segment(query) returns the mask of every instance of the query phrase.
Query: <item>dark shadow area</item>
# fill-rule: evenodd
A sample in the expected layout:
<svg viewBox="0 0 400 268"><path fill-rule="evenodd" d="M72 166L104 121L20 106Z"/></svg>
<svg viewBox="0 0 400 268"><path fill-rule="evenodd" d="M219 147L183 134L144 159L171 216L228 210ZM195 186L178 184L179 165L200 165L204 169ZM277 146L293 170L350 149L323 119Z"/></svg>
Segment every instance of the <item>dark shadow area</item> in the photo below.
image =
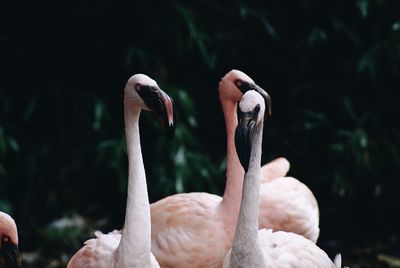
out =
<svg viewBox="0 0 400 268"><path fill-rule="evenodd" d="M114 1L82 2L34 1L30 2L2 1L0 8L0 210L10 213L18 224L21 250L27 267L64 267L69 258L97 228L105 232L122 226L125 213L127 165L123 120L123 88L130 75L141 72L155 79L164 90L174 98L179 112L176 136L172 143L167 142L155 120L141 120L142 147L148 182L150 201L155 201L177 192L202 191L222 194L225 183L225 125L218 97L218 82L225 73L234 68L244 71L272 96L272 117L264 133L263 160L267 162L279 156L284 156L292 163L289 175L298 178L310 187L319 202L321 235L318 244L332 256L341 251L345 265L353 267L400 267L399 227L400 195L400 125L400 2L392 0L326 1L307 0L297 1L241 1L219 2L208 0L189 1L147 1L118 4Z"/></svg>

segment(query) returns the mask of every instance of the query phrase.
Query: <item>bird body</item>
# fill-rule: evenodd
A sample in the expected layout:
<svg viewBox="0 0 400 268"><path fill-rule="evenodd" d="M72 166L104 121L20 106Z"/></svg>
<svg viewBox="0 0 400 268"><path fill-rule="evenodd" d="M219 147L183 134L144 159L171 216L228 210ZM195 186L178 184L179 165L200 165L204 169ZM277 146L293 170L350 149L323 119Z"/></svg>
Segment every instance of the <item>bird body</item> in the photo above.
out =
<svg viewBox="0 0 400 268"><path fill-rule="evenodd" d="M260 188L260 167L262 146L262 137L264 117L264 101L259 93L252 91L248 91L243 97L239 105L239 109L238 113L240 116L235 136L236 148L242 165L245 171L243 182L243 189L239 214L232 248L225 257L223 268L237 268L241 267L252 268L274 267L281 268L339 268L341 264L340 261L332 262L324 251L322 250L311 241L300 235L289 232L280 231L274 232L271 230L258 230L258 218L259 211L258 207Z"/></svg>
<svg viewBox="0 0 400 268"><path fill-rule="evenodd" d="M192 193L190 194L181 194L165 198L159 202L152 204L152 215L158 220L153 222L152 226L153 230L160 230L157 232L153 232L153 238L152 251L160 262L162 267L221 267L222 262L222 258L229 248L233 234L229 234L229 228L226 228L223 216L219 211L218 203L221 198L216 196L214 199L210 196L204 193ZM165 224L169 228L164 228ZM219 240L219 244L214 242Z"/></svg>
<svg viewBox="0 0 400 268"><path fill-rule="evenodd" d="M133 76L129 79L125 89L124 105L125 113L125 125L129 167L128 176L128 181L127 202L124 227L121 231L114 231L107 234L96 232L96 238L85 241L85 246L74 255L68 264L68 268L131 268L135 267L139 268L160 267L151 252L151 231L150 208L147 190L146 178L140 144L139 125L139 117L142 109L154 111L159 117L161 124L167 129L174 128L173 102L158 86L156 82L145 75L138 74Z"/></svg>
<svg viewBox="0 0 400 268"><path fill-rule="evenodd" d="M293 233L281 231L274 232L270 229L258 230L258 244L260 245L264 259L264 266L254 266L254 268L272 267L277 268L340 268L341 264L340 255L337 255L334 262L332 262L326 253L315 245L312 241L306 239L302 236ZM232 252L230 250L226 257L222 268L228 268L232 267L230 261ZM241 267L252 268L252 266L239 266Z"/></svg>
<svg viewBox="0 0 400 268"><path fill-rule="evenodd" d="M319 234L319 212L317 203L310 189L298 180L292 177L280 177L265 183L261 182L260 189L259 216L259 229L271 228L271 229L291 232L299 234L309 239L315 243Z"/></svg>
<svg viewBox="0 0 400 268"><path fill-rule="evenodd" d="M89 239L83 244L85 245L70 261L72 267L99 268L112 268L121 267L116 262L115 252L119 245L121 240L121 231L114 230L114 231L104 234L98 231L95 232L96 238ZM155 267L159 267L158 263L152 253L151 255L144 253L145 257L137 259L132 257L133 262L131 267ZM149 260L142 261L142 259L147 259L149 256ZM150 261L150 266L148 264Z"/></svg>
<svg viewBox="0 0 400 268"><path fill-rule="evenodd" d="M259 229L270 229L291 232L301 235L316 243L319 235L319 209L317 201L311 190L305 184L293 177L284 177L279 174L286 174L291 166L285 158L280 157L261 167L260 174L261 183L260 188L259 217Z"/></svg>

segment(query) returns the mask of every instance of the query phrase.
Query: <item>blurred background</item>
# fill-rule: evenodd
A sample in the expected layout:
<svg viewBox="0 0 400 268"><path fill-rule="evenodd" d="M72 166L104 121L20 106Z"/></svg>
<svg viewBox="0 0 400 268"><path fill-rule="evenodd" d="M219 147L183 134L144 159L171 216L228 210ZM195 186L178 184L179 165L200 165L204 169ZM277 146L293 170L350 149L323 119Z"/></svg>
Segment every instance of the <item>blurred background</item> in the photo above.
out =
<svg viewBox="0 0 400 268"><path fill-rule="evenodd" d="M167 142L152 114L142 114L141 127L142 145L151 203L177 192L201 191L222 194L225 183L225 137L224 122L217 89L220 78L232 68L241 69L271 94L273 105L273 115L264 134L263 163L282 155L291 162L290 175L298 178L310 187L319 201L321 234L318 243L332 258L336 252L341 252L346 265L353 267L400 267L399 217L400 205L400 130L399 125L400 105L400 2L395 0L320 1L314 0L288 1L215 1L211 0L173 1L147 1L124 3L104 0L86 2L32 1L25 3L18 1L1 1L0 9L0 210L10 213L18 223L24 267L65 267L70 257L97 228L106 232L123 226L126 197L127 165L123 119L123 88L128 78L135 73L142 72L157 80L160 86L176 100L179 123L173 143Z"/></svg>

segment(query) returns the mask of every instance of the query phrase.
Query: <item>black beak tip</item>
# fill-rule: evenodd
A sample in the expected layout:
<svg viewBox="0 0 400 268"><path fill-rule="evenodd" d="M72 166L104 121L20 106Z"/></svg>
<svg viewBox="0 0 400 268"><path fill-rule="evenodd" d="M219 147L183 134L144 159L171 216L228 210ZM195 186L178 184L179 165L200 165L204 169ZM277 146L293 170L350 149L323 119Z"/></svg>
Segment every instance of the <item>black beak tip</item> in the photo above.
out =
<svg viewBox="0 0 400 268"><path fill-rule="evenodd" d="M174 138L175 130L175 125L173 124L168 126L167 126L165 130L166 134L166 135L168 142L172 142L173 138Z"/></svg>
<svg viewBox="0 0 400 268"><path fill-rule="evenodd" d="M6 245L3 245L2 253L0 258L2 258L2 260L0 260L0 267L3 267L2 265L2 264L6 265L4 267L21 267L21 261L20 252L18 246L10 243Z"/></svg>
<svg viewBox="0 0 400 268"><path fill-rule="evenodd" d="M271 99L268 93L266 96L264 96L266 107L268 112L265 114L268 114L268 116L271 116L272 114Z"/></svg>
<svg viewBox="0 0 400 268"><path fill-rule="evenodd" d="M272 104L270 95L263 89L260 87L256 85L255 88L257 92L261 94L261 95L264 99L264 102L266 107L266 111L265 115L267 116L271 116L272 112L272 109L271 104Z"/></svg>
<svg viewBox="0 0 400 268"><path fill-rule="evenodd" d="M169 121L167 113L164 117L165 119L164 123L166 127L165 128L167 138L169 142L172 142L173 139L175 134L176 124L176 108L175 103L172 98L169 98L172 104L172 122Z"/></svg>

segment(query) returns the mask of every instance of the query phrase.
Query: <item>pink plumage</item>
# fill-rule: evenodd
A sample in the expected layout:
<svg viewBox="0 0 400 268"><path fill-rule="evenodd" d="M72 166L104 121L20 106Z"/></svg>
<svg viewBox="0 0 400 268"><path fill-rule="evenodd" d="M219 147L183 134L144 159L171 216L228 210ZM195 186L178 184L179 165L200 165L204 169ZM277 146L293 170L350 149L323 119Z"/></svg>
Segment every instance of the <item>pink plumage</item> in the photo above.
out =
<svg viewBox="0 0 400 268"><path fill-rule="evenodd" d="M151 204L152 230L152 251L162 267L221 267L223 259L232 244L240 205L243 176L244 172L236 153L234 141L234 132L237 124L236 105L243 95L235 83L238 78L244 82L255 83L248 76L239 71L233 70L222 79L219 86L219 95L225 118L227 137L227 155L226 186L223 198L205 193L190 193L173 195ZM269 228L286 230L291 229L316 241L319 232L318 225L318 208L314 197L307 187L293 178L278 179L286 175L290 165L286 158L279 158L261 168L266 188L269 183L269 190L277 192L274 202L281 203L275 206L270 205L270 197L262 198L260 204L261 215L260 220L260 227L268 226ZM278 194L288 190L299 195L304 202L298 203ZM282 189L277 189L276 185L283 186Z"/></svg>

